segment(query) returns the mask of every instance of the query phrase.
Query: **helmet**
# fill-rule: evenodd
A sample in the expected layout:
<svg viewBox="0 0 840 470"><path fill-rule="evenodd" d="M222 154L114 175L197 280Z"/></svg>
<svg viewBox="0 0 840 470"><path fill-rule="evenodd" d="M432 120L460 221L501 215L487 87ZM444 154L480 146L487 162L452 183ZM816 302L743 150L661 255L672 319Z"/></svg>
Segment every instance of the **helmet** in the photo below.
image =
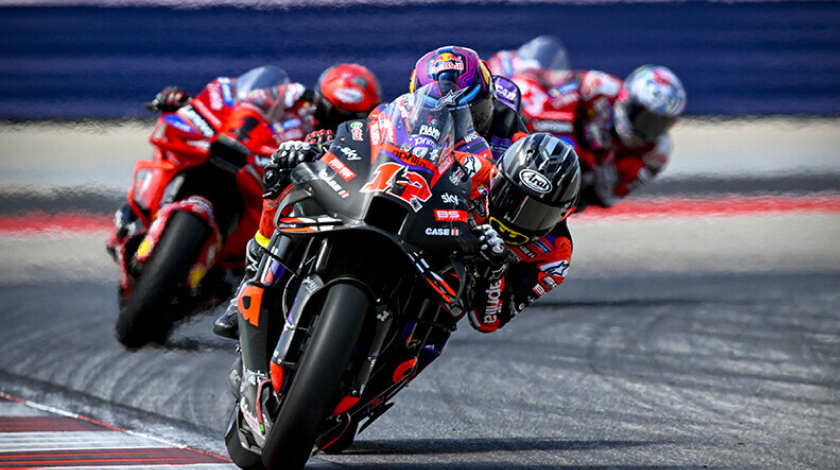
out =
<svg viewBox="0 0 840 470"><path fill-rule="evenodd" d="M339 124L348 120L365 118L381 102L381 88L379 82L373 73L367 68L361 65L344 63L331 66L321 74L315 86L314 93L315 108L314 117L320 128L335 130Z"/></svg>
<svg viewBox="0 0 840 470"><path fill-rule="evenodd" d="M491 75L487 67L474 50L465 47L453 46L447 46L439 48L424 55L417 62L411 78L410 89L412 93L421 87L433 82L447 81L455 84L457 89L467 89L466 93L462 95L462 103L457 104L469 105L475 130L482 135L488 130L492 120L494 93Z"/></svg>
<svg viewBox="0 0 840 470"><path fill-rule="evenodd" d="M646 65L637 69L628 76L614 106L615 118L615 130L622 142L631 147L638 147L651 143L668 131L684 111L686 100L686 93L681 82L672 71L665 67Z"/></svg>
<svg viewBox="0 0 840 470"><path fill-rule="evenodd" d="M566 49L558 39L549 35L542 35L536 37L518 48L516 52L517 61L516 66L516 71L537 68L535 69L558 71L569 70L570 68Z"/></svg>
<svg viewBox="0 0 840 470"><path fill-rule="evenodd" d="M247 102L262 110L270 119L275 120L286 110L284 101L286 87L290 81L288 74L282 69L271 65L251 69L236 79L237 99L241 102Z"/></svg>
<svg viewBox="0 0 840 470"><path fill-rule="evenodd" d="M578 157L572 146L547 133L536 133L520 139L505 152L498 163L498 171L491 181L489 195L489 222L508 245L521 245L545 235L574 211L581 184L581 174Z"/></svg>

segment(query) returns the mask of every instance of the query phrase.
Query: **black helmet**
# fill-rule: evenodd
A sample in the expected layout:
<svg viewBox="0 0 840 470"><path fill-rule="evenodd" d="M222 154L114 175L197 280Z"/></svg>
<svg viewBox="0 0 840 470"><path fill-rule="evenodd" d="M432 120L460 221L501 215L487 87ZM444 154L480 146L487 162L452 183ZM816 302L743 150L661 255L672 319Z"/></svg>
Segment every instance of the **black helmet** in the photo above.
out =
<svg viewBox="0 0 840 470"><path fill-rule="evenodd" d="M572 146L547 133L536 133L519 140L506 151L497 164L499 172L491 179L489 197L489 223L497 231L507 244L520 245L545 235L574 211L580 189L581 177L578 157Z"/></svg>

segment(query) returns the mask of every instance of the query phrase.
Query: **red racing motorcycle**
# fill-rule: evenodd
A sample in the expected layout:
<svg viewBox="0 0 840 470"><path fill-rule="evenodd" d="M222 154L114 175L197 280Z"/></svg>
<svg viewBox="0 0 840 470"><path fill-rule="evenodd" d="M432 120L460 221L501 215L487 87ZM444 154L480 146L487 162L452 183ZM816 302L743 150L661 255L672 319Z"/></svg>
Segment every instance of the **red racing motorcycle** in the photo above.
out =
<svg viewBox="0 0 840 470"><path fill-rule="evenodd" d="M277 67L261 67L235 79L221 78L212 82L197 96L177 111L161 115L150 137L154 150L152 161L137 161L126 201L116 212L114 230L107 247L119 268L119 314L116 324L116 336L123 345L132 349L151 343L164 343L176 322L194 313L217 306L232 293L243 271L246 244L258 229L262 198L261 179L264 165L279 142L304 136L303 122L294 115L268 122L270 114L242 104L252 90L277 89L289 83L287 74ZM248 139L239 139L243 129L248 130Z"/></svg>

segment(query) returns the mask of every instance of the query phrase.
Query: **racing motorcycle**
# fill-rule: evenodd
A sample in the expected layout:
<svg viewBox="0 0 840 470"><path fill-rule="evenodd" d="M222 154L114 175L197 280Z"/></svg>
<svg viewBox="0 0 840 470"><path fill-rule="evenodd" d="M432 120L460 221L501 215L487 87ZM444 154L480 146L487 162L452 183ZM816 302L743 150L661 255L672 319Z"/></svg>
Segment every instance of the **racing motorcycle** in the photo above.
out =
<svg viewBox="0 0 840 470"><path fill-rule="evenodd" d="M108 243L108 250L119 268L117 338L124 346L134 349L151 342L164 343L176 322L197 311L213 308L230 295L244 272L244 256L246 244L258 228L262 199L261 178L262 166L276 147L253 139L250 147L220 132L225 117L233 111L239 97L248 96L249 91L288 83L288 76L277 67L261 67L235 79L220 78L214 81L182 108L160 116L150 138L154 148L153 159L136 161L133 181L128 191L127 199L116 213L114 231ZM263 119L252 124L267 134L283 129Z"/></svg>
<svg viewBox="0 0 840 470"><path fill-rule="evenodd" d="M442 93L433 83L412 94L402 96L365 121L350 121L341 125L327 152L318 160L298 165L291 173L292 188L282 200L275 221L276 228L253 281L242 290L238 300L244 319L268 336L265 358L268 379L257 385L258 422L238 404L234 405L224 439L232 460L241 468L301 469L313 451L339 453L351 444L357 431L363 430L393 405L392 398L412 381L440 352L464 313L479 256L479 242L467 222L470 186L467 169L459 163L453 150L453 128L470 129L469 109L459 106L459 92ZM242 355L231 370L231 391L240 400L240 380L256 380L243 374Z"/></svg>

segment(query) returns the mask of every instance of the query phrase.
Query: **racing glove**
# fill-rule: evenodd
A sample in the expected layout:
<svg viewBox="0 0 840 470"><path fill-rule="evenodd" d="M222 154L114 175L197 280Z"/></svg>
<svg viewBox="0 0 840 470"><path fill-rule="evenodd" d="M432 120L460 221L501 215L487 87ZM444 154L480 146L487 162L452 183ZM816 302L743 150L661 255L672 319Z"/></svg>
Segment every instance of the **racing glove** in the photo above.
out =
<svg viewBox="0 0 840 470"><path fill-rule="evenodd" d="M191 96L184 90L178 87L171 86L165 88L157 94L151 102L145 104L146 108L155 113L160 112L173 112L179 109L191 99Z"/></svg>
<svg viewBox="0 0 840 470"><path fill-rule="evenodd" d="M488 224L480 225L473 229L473 234L479 239L480 245L480 255L477 259L477 275L481 278L486 280L492 283L497 281L503 277L508 267L508 262L506 254L506 248L503 241L496 231Z"/></svg>
<svg viewBox="0 0 840 470"><path fill-rule="evenodd" d="M323 129L307 134L304 139L304 142L316 147L324 153L331 143L335 139L335 135L332 130L327 129Z"/></svg>
<svg viewBox="0 0 840 470"><path fill-rule="evenodd" d="M276 199L289 184L289 175L296 166L301 163L313 161L317 156L321 154L320 148L305 142L299 141L290 141L282 143L271 157L271 161L265 168L262 186L264 191L263 198L268 199Z"/></svg>

